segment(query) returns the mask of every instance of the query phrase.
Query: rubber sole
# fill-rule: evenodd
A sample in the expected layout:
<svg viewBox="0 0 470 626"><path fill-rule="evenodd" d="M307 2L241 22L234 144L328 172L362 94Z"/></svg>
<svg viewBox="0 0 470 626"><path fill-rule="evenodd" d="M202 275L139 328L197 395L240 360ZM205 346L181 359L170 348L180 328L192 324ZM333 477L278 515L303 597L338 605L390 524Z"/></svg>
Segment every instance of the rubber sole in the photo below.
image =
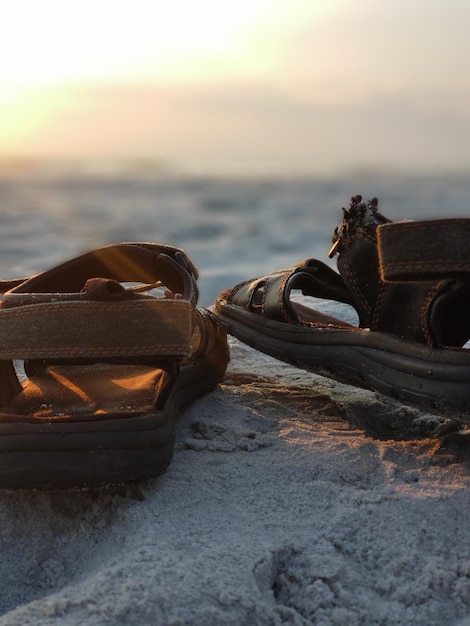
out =
<svg viewBox="0 0 470 626"><path fill-rule="evenodd" d="M225 335L214 321L209 321L214 331L212 338L201 355L183 367L163 409L151 414L125 415L117 419L52 422L0 422L0 489L50 489L95 488L157 477L165 471L173 456L176 420L185 407L216 387L223 375L229 358Z"/></svg>
<svg viewBox="0 0 470 626"><path fill-rule="evenodd" d="M404 341L389 335L361 329L348 329L306 326L296 326L264 319L256 314L247 312L234 305L218 300L214 311L221 326L230 334L258 350L285 362L343 382L374 390L415 405L448 414L466 424L470 424L470 355L468 350L438 350Z"/></svg>

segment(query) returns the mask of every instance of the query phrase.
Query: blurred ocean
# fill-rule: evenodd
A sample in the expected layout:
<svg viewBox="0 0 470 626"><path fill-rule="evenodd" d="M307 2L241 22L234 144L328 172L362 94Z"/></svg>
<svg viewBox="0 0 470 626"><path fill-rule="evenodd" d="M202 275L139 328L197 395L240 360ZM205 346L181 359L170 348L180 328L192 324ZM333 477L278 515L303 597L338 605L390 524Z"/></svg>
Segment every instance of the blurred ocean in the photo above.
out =
<svg viewBox="0 0 470 626"><path fill-rule="evenodd" d="M122 171L118 174L78 173L0 173L0 277L8 278L33 274L79 253L108 243L122 241L149 241L175 245L186 250L200 268L201 305L210 306L218 292L242 280L262 275L313 256L329 263L327 256L334 229L342 219L341 206L347 206L351 195L361 193L365 198L378 197L380 210L391 220L470 216L470 178L462 175L405 176L377 174L309 179L220 179L161 176Z"/></svg>

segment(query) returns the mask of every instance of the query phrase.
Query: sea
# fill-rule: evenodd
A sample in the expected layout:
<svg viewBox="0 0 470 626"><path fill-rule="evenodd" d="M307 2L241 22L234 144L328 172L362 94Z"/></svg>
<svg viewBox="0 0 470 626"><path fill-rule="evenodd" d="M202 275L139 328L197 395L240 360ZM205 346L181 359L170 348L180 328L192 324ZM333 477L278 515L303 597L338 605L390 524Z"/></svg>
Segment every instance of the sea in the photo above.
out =
<svg viewBox="0 0 470 626"><path fill-rule="evenodd" d="M185 249L200 269L200 305L210 306L219 292L243 280L265 275L309 258L317 258L334 266L336 261L327 259L333 233L342 220L342 207L347 207L351 196L359 193L366 199L378 196L380 210L391 220L455 217L470 217L470 177L464 173L400 174L378 172L300 177L222 177L179 175L143 172L122 168L117 171L7 171L0 174L0 278L10 278L32 275L78 254L109 243L125 241L146 241L173 245Z"/></svg>

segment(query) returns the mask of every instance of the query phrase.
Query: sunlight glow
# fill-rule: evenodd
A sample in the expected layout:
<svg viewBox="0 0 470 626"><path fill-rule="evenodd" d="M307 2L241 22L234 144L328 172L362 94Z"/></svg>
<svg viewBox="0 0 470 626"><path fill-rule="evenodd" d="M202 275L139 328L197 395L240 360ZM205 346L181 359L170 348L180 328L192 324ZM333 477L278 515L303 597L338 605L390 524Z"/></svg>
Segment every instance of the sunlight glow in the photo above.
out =
<svg viewBox="0 0 470 626"><path fill-rule="evenodd" d="M288 167L291 171L310 166L320 167L361 162L403 165L404 154L413 169L468 163L470 94L467 52L469 5L462 0L418 0L414 3L368 0L163 0L40 0L15 0L2 5L0 51L0 159L21 162L30 158L38 160L155 158L173 167L215 168Z"/></svg>
<svg viewBox="0 0 470 626"><path fill-rule="evenodd" d="M301 0L238 0L232 3L208 0L83 0L79 3L68 3L61 0L17 0L2 6L2 36L0 40L0 56L5 61L0 64L0 142L2 151L40 144L44 136L53 141L58 135L64 115L72 120L79 106L87 106L87 102L70 100L77 95L76 85L128 85L129 90L138 85L186 85L200 83L208 84L216 80L264 80L278 72L285 46L294 31L310 20L328 13L340 0L318 0L312 3Z"/></svg>
<svg viewBox="0 0 470 626"><path fill-rule="evenodd" d="M2 6L2 36L0 40L0 56L5 60L0 67L0 84L4 92L26 86L105 79L109 80L176 79L182 75L189 76L203 65L206 72L211 73L210 62L222 57L228 61L237 59L245 64L257 64L256 46L260 44L259 31L273 22L286 20L284 15L299 15L299 7L305 6L302 0L239 0L229 4L215 0L133 0L83 0L79 3L68 3L61 0L17 0ZM316 0L314 12L320 14L335 2Z"/></svg>
<svg viewBox="0 0 470 626"><path fill-rule="evenodd" d="M3 89L0 95L0 114L3 120L0 130L0 141L3 147L13 146L24 138L30 136L38 128L42 127L50 117L50 96L39 93L34 93L24 88L18 89Z"/></svg>

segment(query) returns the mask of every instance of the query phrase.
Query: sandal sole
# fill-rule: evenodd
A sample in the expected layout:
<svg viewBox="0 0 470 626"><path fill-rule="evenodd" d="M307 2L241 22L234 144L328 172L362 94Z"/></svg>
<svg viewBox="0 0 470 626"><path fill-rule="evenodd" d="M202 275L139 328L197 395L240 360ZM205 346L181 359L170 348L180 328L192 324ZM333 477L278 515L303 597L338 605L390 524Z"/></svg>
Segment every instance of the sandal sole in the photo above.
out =
<svg viewBox="0 0 470 626"><path fill-rule="evenodd" d="M452 416L470 425L470 356L463 350L437 350L401 340L387 334L358 329L316 328L290 325L260 318L257 314L248 313L233 305L216 303L215 311L219 323L230 334L256 349L280 360L339 381L375 390L409 403L446 413L452 412Z"/></svg>

